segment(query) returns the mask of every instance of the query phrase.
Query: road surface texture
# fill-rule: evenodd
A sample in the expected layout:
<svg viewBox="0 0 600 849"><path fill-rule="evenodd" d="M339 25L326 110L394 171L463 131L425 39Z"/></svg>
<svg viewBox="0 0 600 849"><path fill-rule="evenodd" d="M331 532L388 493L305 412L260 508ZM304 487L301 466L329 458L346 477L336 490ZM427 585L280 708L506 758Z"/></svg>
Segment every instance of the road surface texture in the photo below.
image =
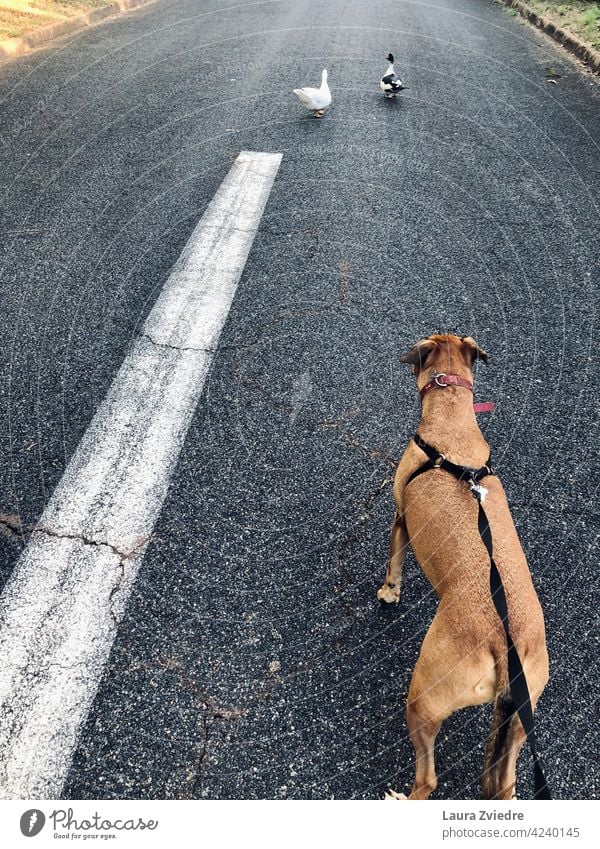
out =
<svg viewBox="0 0 600 849"><path fill-rule="evenodd" d="M156 524L62 790L64 798L381 798L388 787L408 789L414 757L403 719L408 682L436 602L425 579L409 556L400 606L382 607L374 599L386 565L394 467L418 421L419 407L410 371L398 358L417 339L437 328L471 334L490 354L490 365L477 370L478 399L498 401L496 413L480 420L507 492L546 616L553 677L539 704L538 735L551 789L557 798L595 798L597 659L597 433L594 313L597 304L600 87L551 42L488 0L441 0L434 4L398 0L276 0L230 3L161 0L154 5L0 66L0 249L2 349L0 432L2 582L6 581L178 258L241 150L283 156ZM438 739L439 798L477 798L490 706L460 712L445 723ZM334 105L320 122L303 111L290 90L317 82L327 66ZM377 89L390 49L409 91L388 103ZM519 796L532 795L530 758L525 750L519 764Z"/></svg>

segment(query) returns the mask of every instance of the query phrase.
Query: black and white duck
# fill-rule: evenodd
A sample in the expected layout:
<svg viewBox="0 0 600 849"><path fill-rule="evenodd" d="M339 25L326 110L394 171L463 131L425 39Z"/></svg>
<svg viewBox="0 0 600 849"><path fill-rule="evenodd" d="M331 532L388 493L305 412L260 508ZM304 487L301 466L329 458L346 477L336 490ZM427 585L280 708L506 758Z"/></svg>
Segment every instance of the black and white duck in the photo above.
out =
<svg viewBox="0 0 600 849"><path fill-rule="evenodd" d="M387 55L388 67L383 77L380 82L380 88L384 93L386 98L394 98L399 93L407 88L397 76L396 77L394 66L394 57L391 53Z"/></svg>

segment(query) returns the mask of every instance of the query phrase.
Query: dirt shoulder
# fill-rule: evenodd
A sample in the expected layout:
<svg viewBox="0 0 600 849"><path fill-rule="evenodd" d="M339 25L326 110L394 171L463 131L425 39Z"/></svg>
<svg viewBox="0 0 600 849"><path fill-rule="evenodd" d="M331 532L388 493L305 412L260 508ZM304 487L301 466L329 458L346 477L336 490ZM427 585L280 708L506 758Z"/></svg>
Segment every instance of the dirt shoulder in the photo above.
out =
<svg viewBox="0 0 600 849"><path fill-rule="evenodd" d="M63 22L82 13L109 5L112 0L0 0L0 40L23 36L32 31L44 26Z"/></svg>
<svg viewBox="0 0 600 849"><path fill-rule="evenodd" d="M552 0L525 0L527 4L536 12L559 27L570 31L596 50L600 50L600 3L589 0L560 0L556 3Z"/></svg>
<svg viewBox="0 0 600 849"><path fill-rule="evenodd" d="M551 37L579 59L593 73L600 74L600 0L493 0L508 7L508 12L513 15L519 14L528 21Z"/></svg>

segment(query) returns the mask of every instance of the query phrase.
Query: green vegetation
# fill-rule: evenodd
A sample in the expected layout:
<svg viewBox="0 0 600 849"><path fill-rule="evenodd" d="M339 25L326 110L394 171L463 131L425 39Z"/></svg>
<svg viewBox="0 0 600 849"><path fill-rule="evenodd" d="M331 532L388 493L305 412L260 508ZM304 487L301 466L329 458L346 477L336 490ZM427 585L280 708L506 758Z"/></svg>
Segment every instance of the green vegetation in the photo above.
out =
<svg viewBox="0 0 600 849"><path fill-rule="evenodd" d="M107 5L112 0L0 0L0 40L21 36L30 31L46 25L58 22L98 7Z"/></svg>
<svg viewBox="0 0 600 849"><path fill-rule="evenodd" d="M596 49L600 51L600 3L595 0L523 0L539 14L551 21L561 28L568 30Z"/></svg>

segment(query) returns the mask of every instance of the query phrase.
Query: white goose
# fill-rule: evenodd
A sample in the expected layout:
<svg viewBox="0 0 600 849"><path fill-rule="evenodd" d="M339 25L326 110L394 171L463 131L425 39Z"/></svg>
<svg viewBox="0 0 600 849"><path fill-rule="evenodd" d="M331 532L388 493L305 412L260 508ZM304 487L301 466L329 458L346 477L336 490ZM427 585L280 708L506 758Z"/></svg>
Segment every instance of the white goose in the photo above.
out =
<svg viewBox="0 0 600 849"><path fill-rule="evenodd" d="M331 93L327 81L328 73L325 68L322 72L320 89L308 87L293 90L300 100L303 106L307 109L313 111L314 117L321 118L324 114L327 107L329 107L332 101Z"/></svg>

